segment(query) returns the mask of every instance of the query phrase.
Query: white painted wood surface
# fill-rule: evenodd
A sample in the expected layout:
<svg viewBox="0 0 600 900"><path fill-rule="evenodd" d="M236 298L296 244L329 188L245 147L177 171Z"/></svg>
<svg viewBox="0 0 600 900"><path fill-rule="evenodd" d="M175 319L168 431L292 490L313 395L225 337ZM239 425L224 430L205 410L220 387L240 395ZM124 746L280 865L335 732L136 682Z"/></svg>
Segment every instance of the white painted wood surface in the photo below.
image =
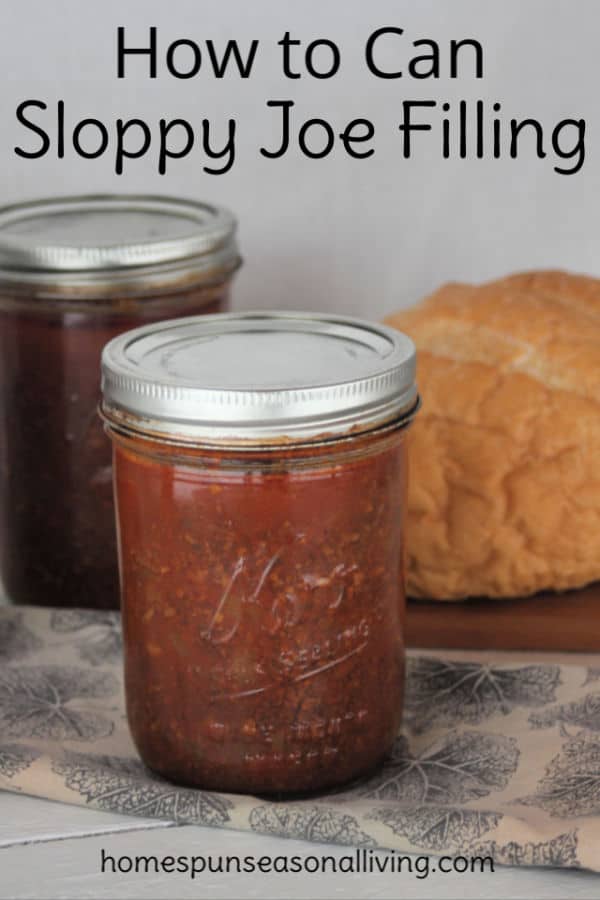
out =
<svg viewBox="0 0 600 900"><path fill-rule="evenodd" d="M9 847L13 845L58 840L69 837L80 837L88 834L97 835L125 831L138 831L149 829L171 827L169 823L158 821L153 818L146 819L93 810L82 807L58 803L18 794L0 791L0 848Z"/></svg>
<svg viewBox="0 0 600 900"><path fill-rule="evenodd" d="M349 898L435 898L441 900L486 900L490 898L569 898L573 900L597 900L600 895L600 876L585 872L497 867L494 873L466 875L433 873L426 879L418 879L415 874L312 875L308 874L213 874L201 876L193 881L186 874L103 874L100 870L101 850L115 857L143 855L254 855L326 855L336 857L349 854L348 848L264 837L254 834L189 826L178 827L165 823L93 811L9 793L0 793L0 898L12 898L198 898L318 898L322 897Z"/></svg>

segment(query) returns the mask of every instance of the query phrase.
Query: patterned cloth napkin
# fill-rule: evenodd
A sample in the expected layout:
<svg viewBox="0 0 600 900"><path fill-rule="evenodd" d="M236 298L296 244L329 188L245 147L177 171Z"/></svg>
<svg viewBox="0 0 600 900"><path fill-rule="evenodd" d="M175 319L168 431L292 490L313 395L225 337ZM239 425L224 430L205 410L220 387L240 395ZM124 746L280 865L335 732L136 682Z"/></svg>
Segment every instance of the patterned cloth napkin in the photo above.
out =
<svg viewBox="0 0 600 900"><path fill-rule="evenodd" d="M416 853L493 857L497 863L590 868L600 872L600 668L521 661L510 655L471 654L409 653L404 725L388 762L376 773L337 792L301 801L283 802L176 787L147 771L137 756L127 727L122 690L120 620L115 612L4 607L0 609L0 788L115 812L204 825L256 831L265 834Z"/></svg>

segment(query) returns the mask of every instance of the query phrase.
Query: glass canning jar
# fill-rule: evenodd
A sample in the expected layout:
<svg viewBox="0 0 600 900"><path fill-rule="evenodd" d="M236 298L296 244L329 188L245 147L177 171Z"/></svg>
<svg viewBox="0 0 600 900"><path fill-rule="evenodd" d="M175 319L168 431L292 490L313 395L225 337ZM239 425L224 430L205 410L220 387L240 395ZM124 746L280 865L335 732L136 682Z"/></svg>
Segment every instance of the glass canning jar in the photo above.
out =
<svg viewBox="0 0 600 900"><path fill-rule="evenodd" d="M191 318L135 330L109 343L103 354L103 412L113 443L121 577L127 711L134 740L146 765L172 780L205 788L249 792L303 792L342 783L374 767L390 749L401 719L404 664L404 520L407 470L405 430L416 409L415 354L411 340L394 330L353 319L297 313L259 313Z"/></svg>
<svg viewBox="0 0 600 900"><path fill-rule="evenodd" d="M208 205L171 198L128 195L66 198L22 204L0 210L0 575L9 596L16 603L59 606L117 607L119 596L111 470L111 449L98 416L100 355L104 345L115 336L138 325L193 313L215 313L227 308L231 278L240 261L234 239L235 221L228 212Z"/></svg>

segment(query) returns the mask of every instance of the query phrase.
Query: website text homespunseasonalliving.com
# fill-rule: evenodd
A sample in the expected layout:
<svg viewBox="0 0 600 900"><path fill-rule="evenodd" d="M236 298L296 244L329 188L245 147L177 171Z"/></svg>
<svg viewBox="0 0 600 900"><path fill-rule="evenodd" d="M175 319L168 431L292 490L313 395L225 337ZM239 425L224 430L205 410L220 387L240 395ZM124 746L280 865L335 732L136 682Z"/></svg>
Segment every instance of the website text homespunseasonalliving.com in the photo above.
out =
<svg viewBox="0 0 600 900"><path fill-rule="evenodd" d="M291 855L285 854L256 856L251 854L241 856L220 854L198 855L109 855L102 847L100 859L100 870L102 874L185 874L192 880L206 874L250 874L258 872L266 874L394 874L409 873L422 880L435 872L446 874L481 874L495 871L493 858L488 856L449 856L431 857L424 855L407 855L391 850L384 855L371 849L357 848L342 856L336 856L323 854Z"/></svg>

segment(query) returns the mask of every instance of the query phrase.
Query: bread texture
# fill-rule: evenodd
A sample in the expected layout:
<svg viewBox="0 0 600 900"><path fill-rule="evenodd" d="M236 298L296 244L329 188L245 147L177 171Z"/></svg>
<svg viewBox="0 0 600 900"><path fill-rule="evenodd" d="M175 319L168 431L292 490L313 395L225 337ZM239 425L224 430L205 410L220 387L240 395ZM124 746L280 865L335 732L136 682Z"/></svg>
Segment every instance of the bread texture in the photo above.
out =
<svg viewBox="0 0 600 900"><path fill-rule="evenodd" d="M529 595L544 590L565 591L600 579L600 280L556 271L541 271L513 275L484 285L447 284L416 306L388 317L387 323L411 335L418 349L418 380L423 406L413 425L410 446L410 482L407 532L408 552L408 591L411 596L450 600L474 596L509 597Z"/></svg>

